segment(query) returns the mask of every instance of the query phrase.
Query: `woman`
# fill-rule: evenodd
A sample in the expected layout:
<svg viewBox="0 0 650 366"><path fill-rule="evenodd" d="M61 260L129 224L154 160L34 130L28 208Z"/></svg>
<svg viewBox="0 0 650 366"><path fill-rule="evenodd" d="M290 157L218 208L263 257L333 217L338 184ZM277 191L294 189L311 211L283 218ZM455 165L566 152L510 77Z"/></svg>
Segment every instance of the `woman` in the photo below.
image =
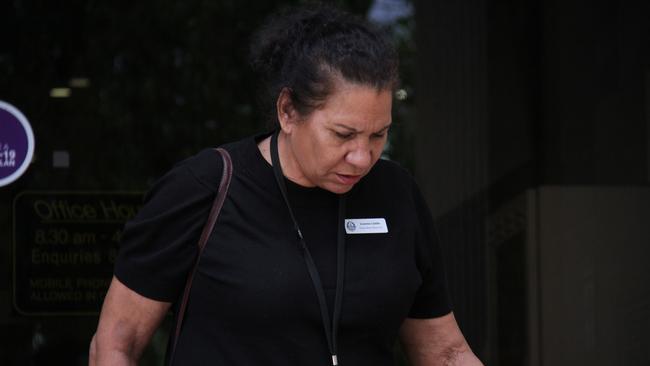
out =
<svg viewBox="0 0 650 366"><path fill-rule="evenodd" d="M398 82L396 53L378 32L357 18L327 7L299 9L273 17L258 33L252 47L252 64L265 80L279 128L271 134L263 134L223 146L232 156L234 171L226 200L198 266L172 363L176 365L393 365L392 346L399 335L412 365L481 365L463 338L450 309L437 239L430 214L412 178L394 163L379 160L391 122L392 92ZM196 243L216 191L223 167L213 150L207 150L177 165L152 188L139 215L126 225L114 277L104 303L96 335L91 343L91 365L134 365L160 321L180 295L196 255Z"/></svg>

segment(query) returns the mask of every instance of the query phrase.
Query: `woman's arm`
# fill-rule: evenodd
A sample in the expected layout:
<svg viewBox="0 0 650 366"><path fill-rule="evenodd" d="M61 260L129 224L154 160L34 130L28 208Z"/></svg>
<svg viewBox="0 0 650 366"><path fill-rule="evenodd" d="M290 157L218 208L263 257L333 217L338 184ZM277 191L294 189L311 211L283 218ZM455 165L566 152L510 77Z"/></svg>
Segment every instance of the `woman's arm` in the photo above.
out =
<svg viewBox="0 0 650 366"><path fill-rule="evenodd" d="M144 297L125 286L114 276L104 301L97 330L91 342L89 360L89 366L113 365L117 366L126 365L136 365L138 360L151 337L170 307L170 303L157 301Z"/></svg>
<svg viewBox="0 0 650 366"><path fill-rule="evenodd" d="M482 366L481 361L474 355L461 332L452 313L438 318L422 319L407 318L403 323L400 329L400 339L404 349L410 361L413 366Z"/></svg>

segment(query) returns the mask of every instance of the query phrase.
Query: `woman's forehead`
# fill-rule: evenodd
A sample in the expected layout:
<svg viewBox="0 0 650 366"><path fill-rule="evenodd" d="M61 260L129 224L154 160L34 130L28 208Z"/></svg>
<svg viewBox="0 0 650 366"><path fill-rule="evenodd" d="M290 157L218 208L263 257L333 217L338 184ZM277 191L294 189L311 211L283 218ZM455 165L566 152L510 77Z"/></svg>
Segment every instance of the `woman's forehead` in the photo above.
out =
<svg viewBox="0 0 650 366"><path fill-rule="evenodd" d="M330 95L323 105L315 111L315 117L332 127L339 127L344 126L349 129L353 129L357 131L370 130L380 130L391 123L392 94L391 90L379 91L372 87L358 85L342 89Z"/></svg>

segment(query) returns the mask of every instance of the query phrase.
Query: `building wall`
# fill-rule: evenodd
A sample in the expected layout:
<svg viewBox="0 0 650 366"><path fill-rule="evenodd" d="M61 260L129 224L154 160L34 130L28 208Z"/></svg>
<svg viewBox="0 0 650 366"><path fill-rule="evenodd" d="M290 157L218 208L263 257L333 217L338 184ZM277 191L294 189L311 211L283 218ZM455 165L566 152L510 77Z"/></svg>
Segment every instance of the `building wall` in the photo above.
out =
<svg viewBox="0 0 650 366"><path fill-rule="evenodd" d="M474 349L491 364L521 364L529 353L525 338L513 343L504 334L528 331L524 328L510 329L517 321L503 321L504 300L511 302L524 301L526 297L522 267L526 265L524 225L518 218L525 211L519 203L524 191L544 184L565 185L648 185L650 173L650 119L647 76L650 69L650 3L627 1L614 2L577 0L523 1L474 0L461 2L435 1L415 1L420 75L417 94L418 124L416 142L416 175L433 210L443 239L451 290L460 324ZM499 231L505 218L509 229ZM637 213L625 212L632 219Z"/></svg>

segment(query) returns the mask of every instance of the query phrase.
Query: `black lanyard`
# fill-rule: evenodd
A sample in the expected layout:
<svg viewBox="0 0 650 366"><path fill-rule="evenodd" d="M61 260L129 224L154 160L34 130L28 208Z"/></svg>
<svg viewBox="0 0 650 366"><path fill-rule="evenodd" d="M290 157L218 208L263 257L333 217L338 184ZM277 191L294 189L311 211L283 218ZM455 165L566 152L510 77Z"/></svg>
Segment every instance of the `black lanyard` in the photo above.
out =
<svg viewBox="0 0 650 366"><path fill-rule="evenodd" d="M338 219L337 224L338 228L337 249L337 269L336 292L335 296L333 318L330 324L329 313L321 280L312 257L309 251L288 199L286 186L278 154L278 138L279 130L272 135L271 142L271 157L275 177L288 210L301 245L302 252L315 290L318 298L322 320L329 350L332 357L332 365L338 365L337 354L337 337L343 291L344 266L345 258L345 233L344 229L345 207L345 194L339 195L338 210Z"/></svg>

